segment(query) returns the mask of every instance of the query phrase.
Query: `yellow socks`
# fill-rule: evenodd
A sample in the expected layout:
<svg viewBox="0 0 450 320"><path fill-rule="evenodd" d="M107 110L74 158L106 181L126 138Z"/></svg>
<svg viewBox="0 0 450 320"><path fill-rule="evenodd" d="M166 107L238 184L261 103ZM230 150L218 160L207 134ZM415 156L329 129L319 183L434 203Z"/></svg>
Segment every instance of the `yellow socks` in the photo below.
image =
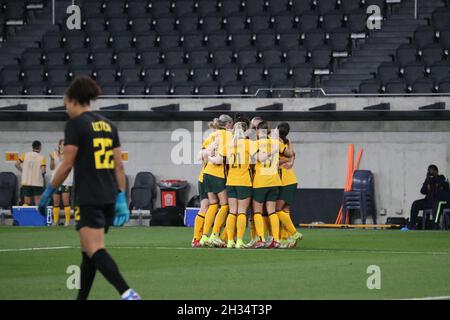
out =
<svg viewBox="0 0 450 320"><path fill-rule="evenodd" d="M279 231L280 226L280 222L276 212L274 212L269 214L269 219L272 232L272 235L275 241L279 242L280 238L280 229Z"/></svg>
<svg viewBox="0 0 450 320"><path fill-rule="evenodd" d="M237 217L236 225L237 227L237 240L243 240L245 234L246 228L246 214L244 213L239 213Z"/></svg>
<svg viewBox="0 0 450 320"><path fill-rule="evenodd" d="M64 207L65 220L65 224L68 225L70 223L71 217L71 207L69 206L65 206L67 207Z"/></svg>
<svg viewBox="0 0 450 320"><path fill-rule="evenodd" d="M220 236L220 239L223 241L227 241L228 237L227 236L227 228L226 225L224 229L223 227L223 230Z"/></svg>
<svg viewBox="0 0 450 320"><path fill-rule="evenodd" d="M261 213L254 213L254 221L255 225L256 233L259 238L260 241L265 241L264 221L264 220Z"/></svg>
<svg viewBox="0 0 450 320"><path fill-rule="evenodd" d="M199 212L198 213L194 222L194 240L200 240L201 236L202 236L203 226L205 221L205 217L203 213Z"/></svg>
<svg viewBox="0 0 450 320"><path fill-rule="evenodd" d="M226 228L228 240L234 240L236 232L236 228L237 216L236 214L229 213L226 222Z"/></svg>
<svg viewBox="0 0 450 320"><path fill-rule="evenodd" d="M209 235L212 226L214 222L215 217L218 209L218 204L210 204L206 213L205 218L203 229L203 234L205 235Z"/></svg>
<svg viewBox="0 0 450 320"><path fill-rule="evenodd" d="M213 230L213 235L214 233L217 237L220 233L221 229L225 222L227 218L229 206L227 205L222 205L219 210L216 216L214 223Z"/></svg>
<svg viewBox="0 0 450 320"><path fill-rule="evenodd" d="M53 222L56 226L58 224L59 220L60 208L58 207L54 207L53 210Z"/></svg>
<svg viewBox="0 0 450 320"><path fill-rule="evenodd" d="M280 230L280 239L282 240L286 240L288 239L290 235L286 228L281 223Z"/></svg>
<svg viewBox="0 0 450 320"><path fill-rule="evenodd" d="M276 213L281 223L286 229L290 234L288 235L290 236L296 233L297 231L293 223L289 214L289 213L286 212L281 210Z"/></svg>

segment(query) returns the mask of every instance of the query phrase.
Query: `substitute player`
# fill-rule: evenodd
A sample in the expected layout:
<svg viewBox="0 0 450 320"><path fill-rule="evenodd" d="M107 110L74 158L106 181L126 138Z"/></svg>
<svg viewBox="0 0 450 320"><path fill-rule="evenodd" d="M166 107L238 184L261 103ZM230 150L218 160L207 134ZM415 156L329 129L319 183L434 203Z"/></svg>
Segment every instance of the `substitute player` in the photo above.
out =
<svg viewBox="0 0 450 320"><path fill-rule="evenodd" d="M125 192L126 183L124 169L122 161L119 137L116 127L107 119L93 112L89 103L101 94L101 90L93 80L87 77L78 77L71 84L65 94L64 101L70 120L66 122L64 156L54 175L52 182L48 185L41 198L39 209L41 214L45 214L46 207L50 204L52 195L68 176L73 166L74 171L76 198L76 216L77 224L76 228L79 232L82 254L80 289L78 293L78 299L82 300L87 299L97 270L114 286L124 300L136 300L140 299L139 295L129 287L120 273L117 265L105 248L104 235L111 225L121 226L129 220L129 211L126 203Z"/></svg>
<svg viewBox="0 0 450 320"><path fill-rule="evenodd" d="M41 193L42 193L44 185L44 178L46 171L46 162L45 157L40 154L42 147L41 142L36 140L32 144L32 150L21 155L15 165L16 168L22 173L21 178L21 192L24 199L24 205L29 206L33 201L36 206L39 202Z"/></svg>
<svg viewBox="0 0 450 320"><path fill-rule="evenodd" d="M71 216L71 212L70 197L72 189L73 179L73 170L71 170L69 175L63 183L53 195L53 225L57 226L59 222L60 212L61 201L64 207L65 222L65 226L68 226L70 224ZM57 149L50 153L50 168L52 171L52 180L56 170L62 160L64 155L64 139L60 139L58 143Z"/></svg>
<svg viewBox="0 0 450 320"><path fill-rule="evenodd" d="M240 249L245 247L243 240L246 228L246 213L251 201L252 191L252 179L250 169L250 140L246 138L245 132L249 129L245 122L238 122L234 125L233 136L233 145L227 156L227 162L229 165L229 169L227 177L226 187L229 205L229 212L226 224L227 235L228 239L227 244L227 248L236 248ZM235 239L236 234L236 243Z"/></svg>
<svg viewBox="0 0 450 320"><path fill-rule="evenodd" d="M288 158L283 155L280 156L280 167L279 171L281 179L281 185L279 195L276 204L277 215L281 224L281 239L280 248L290 248L295 246L298 240L302 240L302 234L297 231L290 217L290 208L294 201L297 188L298 182L293 166L295 159L295 154L293 150L292 144L287 137L290 131L290 127L288 123L281 123L277 126L279 138L283 148L288 148L293 157Z"/></svg>

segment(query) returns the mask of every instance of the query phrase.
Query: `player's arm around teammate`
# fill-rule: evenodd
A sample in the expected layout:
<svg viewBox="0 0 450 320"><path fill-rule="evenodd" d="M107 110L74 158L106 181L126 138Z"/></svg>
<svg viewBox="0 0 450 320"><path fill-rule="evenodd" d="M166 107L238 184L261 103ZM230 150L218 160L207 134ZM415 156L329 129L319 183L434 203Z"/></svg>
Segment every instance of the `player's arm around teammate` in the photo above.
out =
<svg viewBox="0 0 450 320"><path fill-rule="evenodd" d="M288 123L280 123L278 126L280 144L284 145L287 152L284 153L292 154L294 156L290 158L281 155L280 162L280 169L281 183L280 192L276 204L277 215L281 223L280 235L281 233L281 241L280 248L287 248L294 247L298 240L302 238L302 236L296 229L291 219L290 214L291 205L292 205L295 198L298 182L293 166L295 159L295 155L292 144L287 137L291 128Z"/></svg>
<svg viewBox="0 0 450 320"><path fill-rule="evenodd" d="M209 149L211 153L204 171L204 184L205 190L208 194L209 206L206 213L203 231L203 235L200 241L201 246L209 245L222 246L223 244L219 237L220 232L226 220L228 213L228 199L226 189L226 163L227 145L232 141L232 135L230 131L233 126L233 121L231 117L227 115L221 115L218 121L219 129L214 133L214 142L213 146L217 148L213 150ZM211 226L213 229L210 236ZM221 162L217 160L221 158Z"/></svg>
<svg viewBox="0 0 450 320"><path fill-rule="evenodd" d="M239 122L234 125L233 138L233 144L227 158L230 168L228 173L226 186L229 204L229 212L226 223L227 235L228 239L227 246L229 248L235 247L239 249L245 247L243 240L246 228L246 213L251 201L252 189L252 182L250 170L250 141L246 138L245 133L248 128L246 122Z"/></svg>

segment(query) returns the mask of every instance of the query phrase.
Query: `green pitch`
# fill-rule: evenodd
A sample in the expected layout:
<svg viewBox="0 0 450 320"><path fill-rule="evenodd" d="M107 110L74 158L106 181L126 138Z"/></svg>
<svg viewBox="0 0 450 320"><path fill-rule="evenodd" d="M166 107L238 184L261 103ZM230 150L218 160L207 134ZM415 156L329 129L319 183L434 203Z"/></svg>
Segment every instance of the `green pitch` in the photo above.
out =
<svg viewBox="0 0 450 320"><path fill-rule="evenodd" d="M109 251L118 263L121 270L130 285L146 299L393 299L450 296L450 232L412 232L369 230L301 230L305 237L296 250L190 249L192 228L143 228L131 227L119 229L113 229L107 237ZM0 227L0 299L75 299L76 291L67 289L66 282L69 275L65 272L70 265L78 265L80 261L77 233L71 228L34 228ZM98 273L91 294L91 299L117 299L118 295ZM372 264L381 268L381 289L368 290L366 282L369 276L367 269ZM41 248L34 251L28 248Z"/></svg>

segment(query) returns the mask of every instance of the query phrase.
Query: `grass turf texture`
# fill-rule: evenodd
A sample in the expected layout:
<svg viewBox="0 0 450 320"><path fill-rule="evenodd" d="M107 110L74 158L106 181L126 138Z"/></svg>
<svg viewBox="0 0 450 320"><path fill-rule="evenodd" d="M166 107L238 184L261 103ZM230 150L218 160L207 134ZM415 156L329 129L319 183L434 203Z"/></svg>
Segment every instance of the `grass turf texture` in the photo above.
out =
<svg viewBox="0 0 450 320"><path fill-rule="evenodd" d="M107 246L130 285L146 299L394 299L450 295L450 232L440 232L377 230L338 230L302 229L305 238L295 250L190 249L192 229L155 227L149 228L131 227L111 230L107 237ZM66 289L67 274L66 270L69 265L79 265L78 234L70 227L40 228L0 227L0 299L75 299L76 291ZM117 299L118 295L98 272L91 293L90 299ZM369 265L378 265L381 269L381 290L367 290L366 281L369 276L366 272ZM55 247L71 246L65 249L29 251L4 251L9 249Z"/></svg>

